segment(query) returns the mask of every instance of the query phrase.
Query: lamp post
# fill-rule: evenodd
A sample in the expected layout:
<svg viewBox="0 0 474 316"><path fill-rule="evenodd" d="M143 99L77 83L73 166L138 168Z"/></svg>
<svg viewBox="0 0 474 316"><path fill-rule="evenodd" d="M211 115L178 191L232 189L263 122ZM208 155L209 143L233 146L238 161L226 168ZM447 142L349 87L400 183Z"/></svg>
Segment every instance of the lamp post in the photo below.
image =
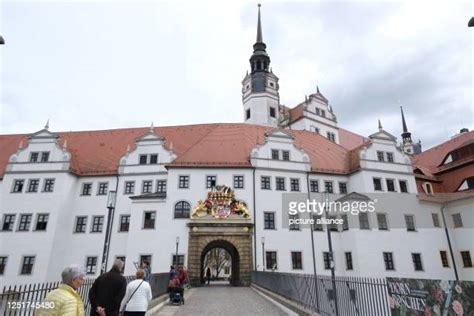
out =
<svg viewBox="0 0 474 316"><path fill-rule="evenodd" d="M262 257L263 267L263 271L265 271L265 249L264 251L265 237L263 236L261 237L262 251Z"/></svg>
<svg viewBox="0 0 474 316"><path fill-rule="evenodd" d="M177 267L179 262L178 257L179 241L180 238L178 237L180 236L176 237L176 248L175 263L175 267Z"/></svg>
<svg viewBox="0 0 474 316"><path fill-rule="evenodd" d="M108 257L109 253L111 236L111 228L113 220L113 216L115 208L116 202L116 191L109 191L108 196L107 203L108 213L106 231L103 250L101 269L101 274L105 273L107 266Z"/></svg>
<svg viewBox="0 0 474 316"><path fill-rule="evenodd" d="M328 243L329 256L331 273L331 278L333 290L334 295L333 296L335 304L335 310L336 316L339 316L338 309L337 293L335 277L335 268L334 255L332 245L331 231L330 226L327 224L328 216L329 194L326 190L324 193L325 203L325 209L326 227Z"/></svg>

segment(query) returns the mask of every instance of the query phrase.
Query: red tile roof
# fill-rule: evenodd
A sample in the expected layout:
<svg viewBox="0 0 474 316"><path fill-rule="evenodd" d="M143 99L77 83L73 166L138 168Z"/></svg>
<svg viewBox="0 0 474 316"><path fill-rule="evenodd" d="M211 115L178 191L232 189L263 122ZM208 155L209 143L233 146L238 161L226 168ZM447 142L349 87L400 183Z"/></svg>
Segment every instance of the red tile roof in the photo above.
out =
<svg viewBox="0 0 474 316"><path fill-rule="evenodd" d="M154 132L166 138L165 147L172 147L177 157L168 167L250 167L250 153L256 144L265 144L265 134L274 130L274 128L238 123L236 124L206 124L164 127L156 127ZM132 151L135 147L135 139L148 132L149 128L129 128L123 129L54 133L59 136L59 142L61 146L67 141L67 149L72 153L70 171L79 175L112 175L117 173L119 160L126 152L128 145ZM346 174L358 168L359 164L357 152L364 138L343 129L340 135L341 145L336 144L317 134L305 131L287 130L295 139L295 144L305 150L310 157L313 171L331 173ZM2 178L10 156L16 152L21 141L27 147L27 135L0 135L0 178Z"/></svg>

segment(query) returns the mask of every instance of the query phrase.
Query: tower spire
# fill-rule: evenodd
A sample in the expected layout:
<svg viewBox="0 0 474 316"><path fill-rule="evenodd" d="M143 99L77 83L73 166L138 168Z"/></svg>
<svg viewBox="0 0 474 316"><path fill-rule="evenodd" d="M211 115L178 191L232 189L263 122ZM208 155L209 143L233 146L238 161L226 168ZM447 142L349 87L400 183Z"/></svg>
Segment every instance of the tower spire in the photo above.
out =
<svg viewBox="0 0 474 316"><path fill-rule="evenodd" d="M263 39L261 23L261 16L260 9L261 5L259 2L258 7L258 21L257 32L256 43L263 43Z"/></svg>
<svg viewBox="0 0 474 316"><path fill-rule="evenodd" d="M404 115L403 109L404 108L400 105L402 120L403 129L403 133L407 133L408 131Z"/></svg>

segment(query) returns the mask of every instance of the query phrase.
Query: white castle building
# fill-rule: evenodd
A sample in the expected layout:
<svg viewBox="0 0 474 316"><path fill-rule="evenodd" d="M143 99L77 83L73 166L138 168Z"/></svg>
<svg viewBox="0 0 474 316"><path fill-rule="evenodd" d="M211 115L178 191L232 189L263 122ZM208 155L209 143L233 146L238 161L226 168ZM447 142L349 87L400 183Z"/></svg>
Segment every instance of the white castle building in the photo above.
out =
<svg viewBox="0 0 474 316"><path fill-rule="evenodd" d="M336 275L452 279L474 280L474 271L472 267L474 207L474 167L473 132L466 132L433 151L418 154L404 123L403 147L397 144L397 139L381 126L365 138L339 126L334 109L318 89L302 103L292 108L280 105L278 77L272 72L263 37L259 10L257 38L250 60L251 69L242 81L243 123L194 125L71 132L54 132L48 126L30 135L0 135L0 284L18 284L57 280L63 267L72 263L84 264L90 277L99 275L108 220L107 200L110 191L116 191L116 202L111 211L111 234L107 268L111 267L113 257L125 259L125 274L132 274L140 261L149 260L153 272L166 272L176 262L187 267L195 279L202 275L202 256L212 247L224 247L232 256L232 273L236 284L247 284L249 270L272 270L280 272L330 274L327 228L316 225L312 229L286 224L282 200L285 193L298 193L320 200L324 191L361 200L381 192L393 202L376 203L375 212L346 216L348 225L331 230ZM231 215L227 218L215 218L211 215L195 218L191 216L192 210L217 184L232 188L235 198L246 203L250 216ZM468 154L447 181L454 189L443 193L443 184L436 172L444 173L455 161L443 157L460 148L467 148ZM444 169L436 170L438 159Z"/></svg>

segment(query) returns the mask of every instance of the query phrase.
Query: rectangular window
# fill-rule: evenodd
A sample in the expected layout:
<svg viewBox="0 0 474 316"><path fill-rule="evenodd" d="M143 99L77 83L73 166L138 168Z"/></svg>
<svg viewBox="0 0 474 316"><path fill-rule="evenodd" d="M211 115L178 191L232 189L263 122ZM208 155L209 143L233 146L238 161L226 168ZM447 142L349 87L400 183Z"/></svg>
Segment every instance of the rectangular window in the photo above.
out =
<svg viewBox="0 0 474 316"><path fill-rule="evenodd" d="M152 259L152 255L141 255L140 258L140 267L143 267L146 262L150 267L151 265Z"/></svg>
<svg viewBox="0 0 474 316"><path fill-rule="evenodd" d="M440 255L441 261L443 267L449 267L449 263L447 253L447 251L440 251Z"/></svg>
<svg viewBox="0 0 474 316"><path fill-rule="evenodd" d="M153 229L155 228L155 224L156 212L154 211L146 211L144 214L144 219L143 228L146 229Z"/></svg>
<svg viewBox="0 0 474 316"><path fill-rule="evenodd" d="M184 189L189 188L189 176L179 176L179 188L183 189L184 187Z"/></svg>
<svg viewBox="0 0 474 316"><path fill-rule="evenodd" d="M282 160L285 161L290 161L290 151L283 150L282 153Z"/></svg>
<svg viewBox="0 0 474 316"><path fill-rule="evenodd" d="M79 216L77 217L76 218L75 228L74 232L77 233L84 233L86 232L87 220L87 216Z"/></svg>
<svg viewBox="0 0 474 316"><path fill-rule="evenodd" d="M347 183L343 182L339 182L339 193L342 194L347 194Z"/></svg>
<svg viewBox="0 0 474 316"><path fill-rule="evenodd" d="M421 258L421 254L419 253L412 253L412 258L414 266L414 270L417 271L423 271L422 261Z"/></svg>
<svg viewBox="0 0 474 316"><path fill-rule="evenodd" d="M392 179L386 179L387 191L391 192L395 192L396 191L395 188L394 180Z"/></svg>
<svg viewBox="0 0 474 316"><path fill-rule="evenodd" d="M407 229L407 231L413 232L416 231L414 215L404 215L405 220Z"/></svg>
<svg viewBox="0 0 474 316"><path fill-rule="evenodd" d="M158 154L151 154L150 157L150 164L157 164L158 162Z"/></svg>
<svg viewBox="0 0 474 316"><path fill-rule="evenodd" d="M310 180L310 191L313 192L319 192L319 184L318 180Z"/></svg>
<svg viewBox="0 0 474 316"><path fill-rule="evenodd" d="M97 257L87 257L86 260L86 274L90 274L88 275L94 274L96 273L97 265Z"/></svg>
<svg viewBox="0 0 474 316"><path fill-rule="evenodd" d="M33 268L35 260L35 256L24 256L23 259L21 271L21 275L31 275L32 273Z"/></svg>
<svg viewBox="0 0 474 316"><path fill-rule="evenodd" d="M82 186L82 194L80 195L86 196L90 196L92 191L92 183L83 183Z"/></svg>
<svg viewBox="0 0 474 316"><path fill-rule="evenodd" d="M2 229L2 231L12 231L14 226L16 215L17 214L5 214L3 218Z"/></svg>
<svg viewBox="0 0 474 316"><path fill-rule="evenodd" d="M174 253L172 256L172 260L171 265L178 266L184 266L184 262L185 256L183 255L178 255L177 257Z"/></svg>
<svg viewBox="0 0 474 316"><path fill-rule="evenodd" d="M275 213L273 212L264 212L264 229L275 229Z"/></svg>
<svg viewBox="0 0 474 316"><path fill-rule="evenodd" d="M313 230L316 231L323 231L324 229L322 222L321 224L322 217L321 215L317 215L313 214L313 221L314 219L313 226Z"/></svg>
<svg viewBox="0 0 474 316"><path fill-rule="evenodd" d="M376 213L377 217L378 229L381 230L388 230L388 228L387 215L384 213Z"/></svg>
<svg viewBox="0 0 474 316"><path fill-rule="evenodd" d="M140 165L144 165L147 164L147 155L140 155L139 158L139 163Z"/></svg>
<svg viewBox="0 0 474 316"><path fill-rule="evenodd" d="M96 233L101 233L103 229L104 217L105 216L93 216L92 221L92 227L91 232Z"/></svg>
<svg viewBox="0 0 474 316"><path fill-rule="evenodd" d="M385 161L384 156L384 152L380 151L377 151L377 157L378 161L383 162Z"/></svg>
<svg viewBox="0 0 474 316"><path fill-rule="evenodd" d="M130 219L130 215L121 215L120 218L120 224L119 231L122 232L127 232L129 231Z"/></svg>
<svg viewBox="0 0 474 316"><path fill-rule="evenodd" d="M277 117L276 116L276 112L274 107L270 107L270 116L273 118Z"/></svg>
<svg viewBox="0 0 474 316"><path fill-rule="evenodd" d="M343 220L342 225L342 230L345 231L349 230L349 228L348 215L346 214L342 214L341 217L342 222Z"/></svg>
<svg viewBox="0 0 474 316"><path fill-rule="evenodd" d="M276 190L281 191L285 191L285 178L281 177L276 177Z"/></svg>
<svg viewBox="0 0 474 316"><path fill-rule="evenodd" d="M324 181L325 185L325 192L328 193L333 193L333 182L331 181Z"/></svg>
<svg viewBox="0 0 474 316"><path fill-rule="evenodd" d="M455 228L459 228L463 227L463 223L462 218L460 213L457 213L452 215L454 226Z"/></svg>
<svg viewBox="0 0 474 316"><path fill-rule="evenodd" d="M107 195L108 187L108 182L99 182L98 188L97 195Z"/></svg>
<svg viewBox="0 0 474 316"><path fill-rule="evenodd" d="M272 189L271 188L271 180L269 176L261 176L261 189L268 190Z"/></svg>
<svg viewBox="0 0 474 316"><path fill-rule="evenodd" d="M303 269L302 268L302 253L300 252L291 252L292 262L292 269L299 270Z"/></svg>
<svg viewBox="0 0 474 316"><path fill-rule="evenodd" d="M54 188L55 179L45 179L44 181L43 192L53 192Z"/></svg>
<svg viewBox="0 0 474 316"><path fill-rule="evenodd" d="M48 220L49 218L49 214L38 214L37 217L35 230L38 231L46 231L47 227Z"/></svg>
<svg viewBox="0 0 474 316"><path fill-rule="evenodd" d="M23 191L24 183L25 180L21 179L17 179L19 180L14 180L14 184L12 189L12 193L21 193Z"/></svg>
<svg viewBox="0 0 474 316"><path fill-rule="evenodd" d="M4 256L1 256L0 259L0 275L4 275L5 270L7 262L8 257Z"/></svg>
<svg viewBox="0 0 474 316"><path fill-rule="evenodd" d="M370 228L369 220L368 215L368 213L362 212L358 214L359 218L359 222L360 228L362 230L369 230Z"/></svg>
<svg viewBox="0 0 474 316"><path fill-rule="evenodd" d="M299 179L292 178L291 180L290 178L290 187L291 191L300 191L300 184Z"/></svg>
<svg viewBox="0 0 474 316"><path fill-rule="evenodd" d="M463 263L463 267L466 268L471 268L473 267L471 258L470 251L460 251Z"/></svg>
<svg viewBox="0 0 474 316"><path fill-rule="evenodd" d="M399 180L399 182L400 192L404 193L408 193L407 181L403 180Z"/></svg>
<svg viewBox="0 0 474 316"><path fill-rule="evenodd" d="M267 251L266 254L266 266L267 270L277 270L277 253L274 251Z"/></svg>
<svg viewBox="0 0 474 316"><path fill-rule="evenodd" d="M157 185L156 192L161 193L166 193L167 191L167 181L165 180L157 180Z"/></svg>
<svg viewBox="0 0 474 316"><path fill-rule="evenodd" d="M29 162L35 163L38 162L39 153L37 152L31 152L30 154L30 158Z"/></svg>
<svg viewBox="0 0 474 316"><path fill-rule="evenodd" d="M321 110L321 116L323 117L327 116L324 114L326 114L325 110Z"/></svg>
<svg viewBox="0 0 474 316"><path fill-rule="evenodd" d="M218 177L214 176L206 176L206 188L208 189L212 188L216 186L216 180L217 182L216 178Z"/></svg>
<svg viewBox="0 0 474 316"><path fill-rule="evenodd" d="M273 160L279 160L279 150L273 149L271 151L271 156Z"/></svg>
<svg viewBox="0 0 474 316"><path fill-rule="evenodd" d="M124 263L123 264L121 271L122 275L124 273L126 260L126 256L116 256L117 261L118 260L120 260Z"/></svg>
<svg viewBox="0 0 474 316"><path fill-rule="evenodd" d="M152 180L144 180L142 183L142 193L152 193L152 188L153 184Z"/></svg>
<svg viewBox="0 0 474 316"><path fill-rule="evenodd" d="M124 185L125 186L124 190L124 194L127 195L134 194L135 185L135 181L126 181Z"/></svg>
<svg viewBox="0 0 474 316"><path fill-rule="evenodd" d="M51 153L47 152L42 152L41 155L41 162L48 162L49 160L49 154Z"/></svg>
<svg viewBox="0 0 474 316"><path fill-rule="evenodd" d="M300 225L297 223L295 223L295 220L299 219L299 215L297 214L293 214L295 215L289 215L289 220L293 220L293 222L289 224L289 230L292 231L299 231L300 229Z"/></svg>
<svg viewBox="0 0 474 316"><path fill-rule="evenodd" d="M315 108L316 115L320 116L320 109L319 108Z"/></svg>
<svg viewBox="0 0 474 316"><path fill-rule="evenodd" d="M353 268L352 253L350 252L345 252L346 266L346 270L353 270Z"/></svg>
<svg viewBox="0 0 474 316"><path fill-rule="evenodd" d="M233 177L234 189L243 189L244 187L244 176L235 176Z"/></svg>
<svg viewBox="0 0 474 316"><path fill-rule="evenodd" d="M380 178L373 178L373 183L375 192L376 191L382 191L382 183Z"/></svg>
<svg viewBox="0 0 474 316"><path fill-rule="evenodd" d="M21 214L20 216L20 220L18 228L18 231L29 231L32 218L32 214Z"/></svg>
<svg viewBox="0 0 474 316"><path fill-rule="evenodd" d="M328 223L327 225L330 230L331 231L339 232L337 231L339 231L338 226L339 225L334 222L338 219L337 218L336 216L326 216L327 222Z"/></svg>
<svg viewBox="0 0 474 316"><path fill-rule="evenodd" d="M385 267L385 268L387 271L391 271L395 270L393 258L393 253L391 252L383 252L383 256Z"/></svg>
<svg viewBox="0 0 474 316"><path fill-rule="evenodd" d="M250 119L251 115L250 109L247 109L246 112L246 118L247 120Z"/></svg>
<svg viewBox="0 0 474 316"><path fill-rule="evenodd" d="M387 161L391 163L392 163L394 162L393 153L389 152L386 153L387 159Z"/></svg>
<svg viewBox="0 0 474 316"><path fill-rule="evenodd" d="M432 219L434 228L435 227L441 227L439 217L440 216L436 213L432 213Z"/></svg>
<svg viewBox="0 0 474 316"><path fill-rule="evenodd" d="M323 259L324 265L324 269L331 269L331 257L330 252L323 252Z"/></svg>
<svg viewBox="0 0 474 316"><path fill-rule="evenodd" d="M38 192L39 183L39 179L30 179L28 184L28 188L27 192Z"/></svg>

